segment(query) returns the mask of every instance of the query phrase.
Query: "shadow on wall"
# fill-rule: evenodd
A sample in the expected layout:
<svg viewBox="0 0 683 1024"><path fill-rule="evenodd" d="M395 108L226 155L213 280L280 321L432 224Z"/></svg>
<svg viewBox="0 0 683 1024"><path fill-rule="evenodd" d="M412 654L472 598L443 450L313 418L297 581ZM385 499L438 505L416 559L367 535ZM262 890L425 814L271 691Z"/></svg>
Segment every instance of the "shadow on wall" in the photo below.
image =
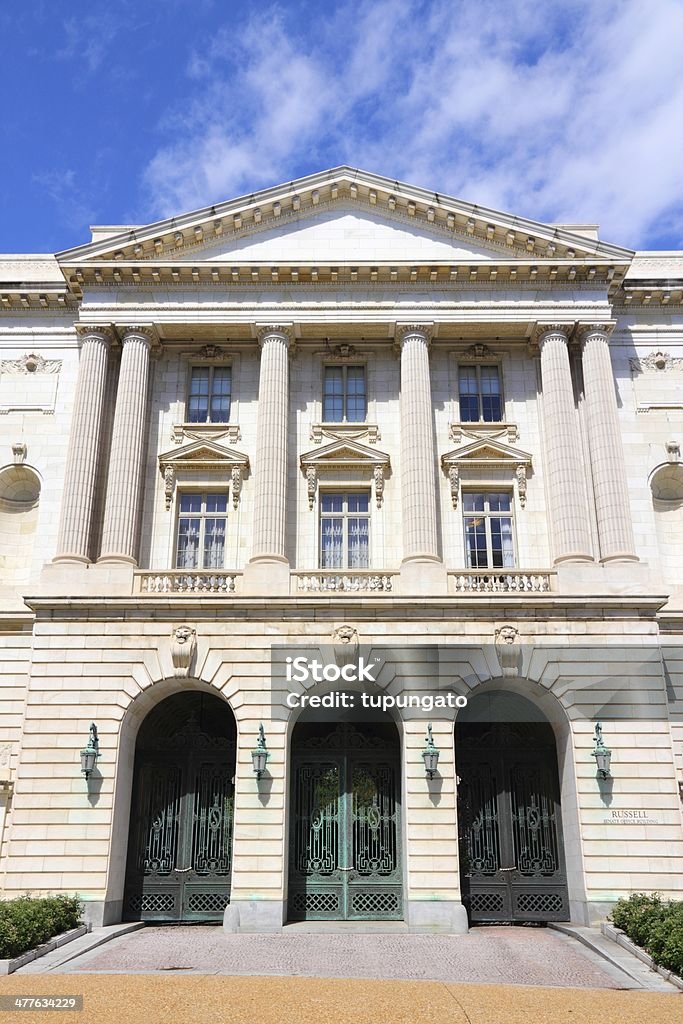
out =
<svg viewBox="0 0 683 1024"><path fill-rule="evenodd" d="M679 585L683 579L683 464L679 462L670 462L658 466L651 475L650 481L658 544L661 560L663 581L674 586Z"/></svg>
<svg viewBox="0 0 683 1024"><path fill-rule="evenodd" d="M31 570L33 548L38 520L41 483L36 471L25 465L11 465L0 470L0 576L7 584L16 586L28 582Z"/></svg>

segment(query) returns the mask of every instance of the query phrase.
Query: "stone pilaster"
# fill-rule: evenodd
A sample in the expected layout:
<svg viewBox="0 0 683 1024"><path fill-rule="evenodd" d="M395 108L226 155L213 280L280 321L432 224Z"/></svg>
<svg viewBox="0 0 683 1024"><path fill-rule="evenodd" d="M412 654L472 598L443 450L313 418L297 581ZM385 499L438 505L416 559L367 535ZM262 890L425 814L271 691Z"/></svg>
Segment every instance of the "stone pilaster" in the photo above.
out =
<svg viewBox="0 0 683 1024"><path fill-rule="evenodd" d="M401 460L403 538L402 589L406 592L425 592L446 583L445 569L439 555L437 526L435 460L435 447L429 361L429 347L432 331L431 325L397 325L397 340L400 346L401 371L400 400Z"/></svg>
<svg viewBox="0 0 683 1024"><path fill-rule="evenodd" d="M577 413L575 407L568 350L568 327L564 325L542 325L537 328L541 363L543 423L548 502L555 563L593 560L590 525L586 495L586 485L582 462Z"/></svg>
<svg viewBox="0 0 683 1024"><path fill-rule="evenodd" d="M615 387L608 340L613 324L580 325L579 336L581 340L584 395L600 550L600 562L637 561L627 483L626 468L618 416Z"/></svg>
<svg viewBox="0 0 683 1024"><path fill-rule="evenodd" d="M86 563L90 561L92 520L105 400L108 363L113 334L108 327L77 325L76 329L81 337L80 358L65 475L57 549L54 562L77 562Z"/></svg>
<svg viewBox="0 0 683 1024"><path fill-rule="evenodd" d="M289 359L292 331L287 325L270 325L258 328L257 336L261 350L257 423L257 454L254 471L254 510L252 556L246 568L244 584L247 592L289 593L289 564L286 554L286 513Z"/></svg>
<svg viewBox="0 0 683 1024"><path fill-rule="evenodd" d="M137 564L137 557L143 463L146 438L149 370L151 345L156 336L153 328L146 326L128 326L121 329L122 352L113 428L100 561Z"/></svg>

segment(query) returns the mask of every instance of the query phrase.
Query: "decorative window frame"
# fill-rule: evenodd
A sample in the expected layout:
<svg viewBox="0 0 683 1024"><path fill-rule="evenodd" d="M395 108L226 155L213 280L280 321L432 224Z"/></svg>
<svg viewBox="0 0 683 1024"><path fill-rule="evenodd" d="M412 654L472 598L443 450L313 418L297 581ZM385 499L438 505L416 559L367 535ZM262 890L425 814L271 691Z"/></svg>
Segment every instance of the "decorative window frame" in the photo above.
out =
<svg viewBox="0 0 683 1024"><path fill-rule="evenodd" d="M482 343L474 343L464 350L451 352L453 363L452 414L449 432L450 439L457 443L462 436L473 436L506 435L509 443L514 443L518 437L517 425L507 422L505 417L506 407L506 398L505 379L503 371L503 356ZM501 397L501 410L504 418L499 421L461 421L459 409L459 379L461 366L468 366L494 365L498 368Z"/></svg>
<svg viewBox="0 0 683 1024"><path fill-rule="evenodd" d="M313 422L310 429L310 440L319 445L325 437L335 441L347 439L374 444L382 438L376 419L376 406L374 385L375 352L359 351L351 343L342 343L323 351L314 353L319 359L319 386L313 408ZM366 373L366 419L362 422L333 422L323 420L325 367L340 365L364 365Z"/></svg>
<svg viewBox="0 0 683 1024"><path fill-rule="evenodd" d="M517 521L515 505L515 492L511 481L507 483L493 482L489 480L485 482L472 482L468 481L464 489L464 493L509 493L511 498L509 516L511 522L513 553L514 565L509 567L497 567L491 566L481 567L481 571L491 572L496 574L505 572L519 567L519 548L517 534ZM468 515L479 515L479 513L468 513L463 506L461 518L461 528L463 536L463 547L466 565L468 559L468 555L465 525L465 520ZM489 554L490 526L490 521L495 518L503 518L504 514L499 515L487 511L480 514L489 520L489 529L487 529L487 555ZM466 566L469 571L480 571L474 567Z"/></svg>
<svg viewBox="0 0 683 1024"><path fill-rule="evenodd" d="M375 504L378 509L382 507L384 490L385 478L390 471L390 456L386 453L371 449L353 440L343 439L300 455L300 467L306 479L309 510L314 510L319 480L325 480L325 487L350 486L339 481L338 475L349 471L361 477L360 482L352 483L351 487L370 487L371 493L374 491ZM324 479L331 474L338 478L333 481Z"/></svg>
<svg viewBox="0 0 683 1024"><path fill-rule="evenodd" d="M510 480L506 486L512 489L520 508L525 508L527 496L527 480L529 472L532 468L532 458L530 454L493 439L488 438L476 440L460 448L445 454L441 457L441 465L449 480L452 505L457 510L463 481L468 490L489 489L502 489L504 483L492 481L486 474L489 470L508 470Z"/></svg>
<svg viewBox="0 0 683 1024"><path fill-rule="evenodd" d="M347 567L340 567L336 569L324 569L320 568L321 556L321 520L323 516L319 500L317 506L317 513L315 527L315 559L317 571L324 573L333 573L344 574L371 571L373 566L373 527L372 488L369 481L363 482L347 482L325 481L318 491L318 497L322 493L342 493L346 495L349 493L368 492L368 508L367 517L369 521L368 540L368 565L366 569L354 569ZM343 517L345 521L352 514L346 513ZM357 513L362 516L366 514Z"/></svg>
<svg viewBox="0 0 683 1024"><path fill-rule="evenodd" d="M187 571L189 575L193 573L206 574L224 571L228 552L228 536L230 493L230 483L224 480L221 485L216 482L204 480L181 484L175 494L175 507L173 513L173 527L171 535L171 548L170 563L173 571ZM226 511L224 516L226 521L226 532L224 548L224 565L216 568L206 568L200 567L184 570L177 566L177 556L180 522L183 515L180 510L180 495L189 494L198 494L204 497L208 494L215 493L225 493L227 497ZM203 511L198 517L203 520L207 518L207 513Z"/></svg>
<svg viewBox="0 0 683 1024"><path fill-rule="evenodd" d="M164 480L165 506L167 511L171 510L177 486L183 489L197 489L201 485L213 488L218 485L225 486L231 495L233 508L238 509L243 481L249 470L249 461L248 456L233 449L223 447L212 441L203 439L194 441L179 448L161 454L158 458L159 469ZM219 473L221 479L215 479Z"/></svg>
<svg viewBox="0 0 683 1024"><path fill-rule="evenodd" d="M182 410L182 418L180 422L174 423L171 429L171 440L176 444L181 444L187 439L226 440L228 444L235 444L241 440L241 432L238 424L239 418L239 390L236 385L240 362L238 353L227 352L219 346L208 344L195 351L183 351L180 358L185 365L185 382L184 389L179 405ZM197 366L228 367L232 368L232 383L230 409L230 417L227 422L211 423L195 423L187 421L187 413L191 383L192 369Z"/></svg>

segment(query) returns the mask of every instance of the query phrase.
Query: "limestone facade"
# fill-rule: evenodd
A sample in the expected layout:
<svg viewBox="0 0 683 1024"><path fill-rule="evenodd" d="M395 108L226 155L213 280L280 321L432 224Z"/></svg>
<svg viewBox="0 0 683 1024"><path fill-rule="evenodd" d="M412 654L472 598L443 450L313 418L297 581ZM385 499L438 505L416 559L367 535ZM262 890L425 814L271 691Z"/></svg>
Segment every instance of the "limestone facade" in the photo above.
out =
<svg viewBox="0 0 683 1024"><path fill-rule="evenodd" d="M272 701L271 646L326 649L342 635L366 647L437 646L446 653L450 676L470 698L502 689L529 699L554 730L569 904L574 921L598 920L621 894L649 889L683 899L683 253L634 253L568 227L526 222L346 167L142 228L114 230L59 256L0 256L0 615L3 651L0 697L0 877L6 898L30 890L80 892L93 921L117 922L122 915L137 731L149 713L171 694L197 692L222 696L234 713L237 735L229 928L278 930L288 918L292 739L298 713ZM403 913L414 930L464 930L453 712L430 716L439 753L439 800L426 781L422 757L426 718L400 715ZM610 786L601 786L591 752L598 719L613 757ZM78 758L92 721L99 727L98 773L85 782ZM269 750L267 799L252 770L252 749L262 722Z"/></svg>

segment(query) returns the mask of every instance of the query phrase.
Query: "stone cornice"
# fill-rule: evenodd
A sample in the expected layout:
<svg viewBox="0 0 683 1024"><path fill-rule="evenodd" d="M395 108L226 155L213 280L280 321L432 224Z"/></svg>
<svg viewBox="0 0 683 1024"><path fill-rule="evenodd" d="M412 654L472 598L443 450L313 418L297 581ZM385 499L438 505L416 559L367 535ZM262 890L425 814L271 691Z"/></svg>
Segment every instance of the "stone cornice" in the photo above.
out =
<svg viewBox="0 0 683 1024"><path fill-rule="evenodd" d="M393 265L364 262L325 264L272 265L256 261L238 264L215 260L179 265L164 261L153 261L142 264L128 262L64 265L63 270L74 295L81 296L84 287L175 287L220 286L221 290L236 288L274 288L285 285L289 288L354 287L415 287L422 291L434 288L461 290L467 288L498 290L513 287L591 287L613 294L622 272L611 263L598 261L587 262L574 260L543 263L521 260L468 259L467 262L433 262L418 264L399 260Z"/></svg>
<svg viewBox="0 0 683 1024"><path fill-rule="evenodd" d="M195 595L108 596L104 597L45 595L25 597L24 602L38 617L58 620L68 618L73 611L85 612L92 621L111 622L119 616L122 620L131 609L148 613L152 609L176 613L184 609L191 611L193 619L222 620L228 611L232 618L240 612L252 618L255 609L265 621L276 621L289 615L299 621L302 608L333 610L338 619L343 620L343 608L351 609L357 620L386 620L431 620L435 610L446 609L458 618L467 613L468 619L478 621L481 616L488 630L490 609L509 609L514 606L516 616L521 620L532 619L540 608L546 620L604 621L604 610L611 610L613 618L654 620L669 599L667 594L651 594L634 596L607 594L512 593L462 594L437 597L394 596L364 592L363 597L336 591L328 597L303 595L277 597L267 594L252 597L234 596L228 598L204 593Z"/></svg>

